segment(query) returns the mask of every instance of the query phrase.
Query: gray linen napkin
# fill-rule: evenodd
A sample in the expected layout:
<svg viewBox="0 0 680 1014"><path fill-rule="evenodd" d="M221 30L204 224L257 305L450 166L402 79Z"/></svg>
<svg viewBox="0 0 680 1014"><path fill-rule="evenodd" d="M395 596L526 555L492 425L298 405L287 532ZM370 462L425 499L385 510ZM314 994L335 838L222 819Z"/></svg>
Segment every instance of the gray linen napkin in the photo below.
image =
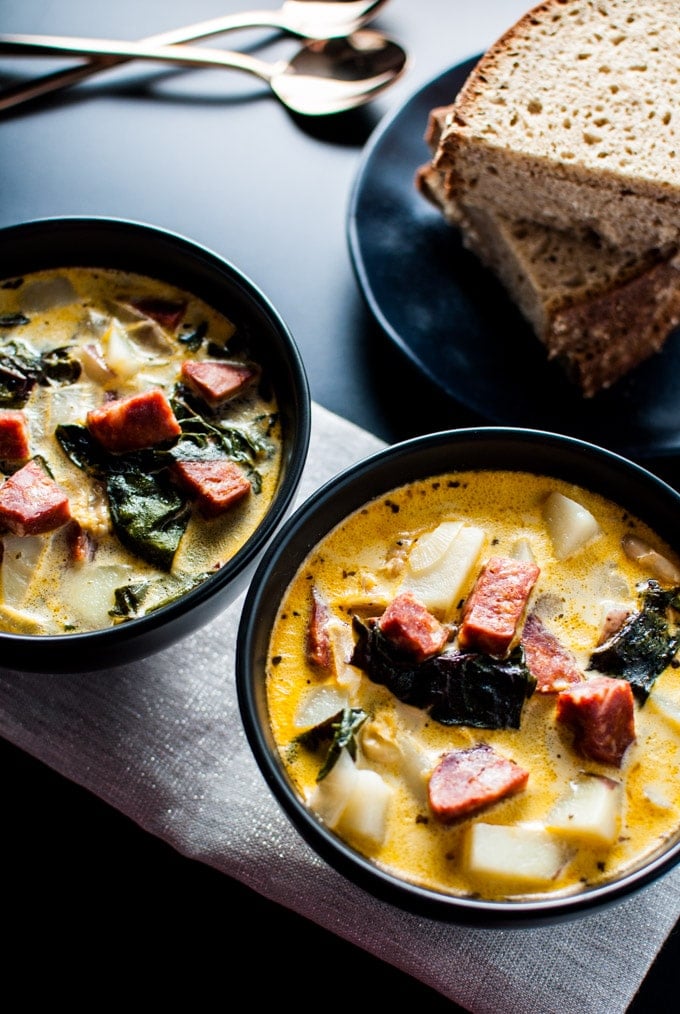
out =
<svg viewBox="0 0 680 1014"><path fill-rule="evenodd" d="M235 638L241 599L200 632L152 659L102 673L62 676L50 682L50 695L44 694L46 675L0 671L0 735L92 792L185 855L208 864L410 974L475 1014L551 1014L614 1014L626 1008L680 913L680 870L666 876L631 899L607 911L550 928L499 930L464 928L409 915L362 892L316 857L290 826L259 774L240 724L233 677ZM299 498L306 497L332 474L383 446L375 437L314 404L311 448Z"/></svg>

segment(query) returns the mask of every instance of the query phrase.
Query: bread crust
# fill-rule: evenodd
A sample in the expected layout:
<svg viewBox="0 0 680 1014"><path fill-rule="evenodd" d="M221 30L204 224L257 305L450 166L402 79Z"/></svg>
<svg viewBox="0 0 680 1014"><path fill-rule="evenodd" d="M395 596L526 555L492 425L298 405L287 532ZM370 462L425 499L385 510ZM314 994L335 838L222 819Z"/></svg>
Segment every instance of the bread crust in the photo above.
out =
<svg viewBox="0 0 680 1014"><path fill-rule="evenodd" d="M655 250L636 258L601 247L594 238L559 232L537 223L512 221L488 210L458 203L448 195L444 174L427 164L416 170L415 187L441 212L447 223L459 229L465 246L473 252L499 279L544 346L549 360L556 360L586 399L608 388L662 348L671 331L680 324L680 260L674 248L661 253ZM552 275L550 265L555 249L563 254ZM436 130L437 110L427 131Z"/></svg>

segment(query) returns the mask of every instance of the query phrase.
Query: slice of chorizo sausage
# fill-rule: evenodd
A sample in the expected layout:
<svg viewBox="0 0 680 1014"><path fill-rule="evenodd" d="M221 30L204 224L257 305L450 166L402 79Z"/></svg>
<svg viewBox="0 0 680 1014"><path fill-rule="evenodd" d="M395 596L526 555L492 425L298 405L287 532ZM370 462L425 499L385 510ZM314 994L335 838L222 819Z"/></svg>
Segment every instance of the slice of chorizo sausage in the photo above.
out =
<svg viewBox="0 0 680 1014"><path fill-rule="evenodd" d="M57 483L36 460L31 460L7 479L0 488L0 525L18 536L45 534L61 527L71 519L70 503L67 496Z"/></svg>
<svg viewBox="0 0 680 1014"><path fill-rule="evenodd" d="M428 798L431 811L441 821L445 823L470 815L524 789L530 774L514 761L499 754L488 744L481 743L472 747L449 752L440 761L432 773L428 785Z"/></svg>
<svg viewBox="0 0 680 1014"><path fill-rule="evenodd" d="M200 362L186 361L182 364L181 372L182 380L186 382L190 388L210 405L214 407L240 394L258 379L259 372L250 366L205 360Z"/></svg>
<svg viewBox="0 0 680 1014"><path fill-rule="evenodd" d="M309 660L313 664L323 669L330 669L333 659L330 632L330 612L327 604L315 587L311 594L311 607L307 633L306 653Z"/></svg>
<svg viewBox="0 0 680 1014"><path fill-rule="evenodd" d="M524 624L521 637L521 643L524 648L527 667L537 681L536 689L537 693L556 693L570 686L584 681L585 675L578 666L574 655L548 630L539 616L535 613L530 613Z"/></svg>
<svg viewBox="0 0 680 1014"><path fill-rule="evenodd" d="M504 655L509 649L515 637L519 622L524 614L532 589L540 573L539 567L533 562L517 560L509 557L493 556L487 562L481 571L470 594L465 602L458 638L461 650L475 649L494 655Z"/></svg>
<svg viewBox="0 0 680 1014"><path fill-rule="evenodd" d="M379 619L379 630L396 648L410 659L419 663L441 652L449 636L449 628L444 625L410 592L402 592L392 601Z"/></svg>
<svg viewBox="0 0 680 1014"><path fill-rule="evenodd" d="M0 460L13 462L24 461L30 456L30 450L28 424L25 413L20 410L5 409L0 411Z"/></svg>
<svg viewBox="0 0 680 1014"><path fill-rule="evenodd" d="M200 461L186 460L180 459L174 463L172 472L179 485L186 490L195 501L202 516L208 519L218 517L250 493L252 484L237 465L229 459L219 458Z"/></svg>
<svg viewBox="0 0 680 1014"><path fill-rule="evenodd" d="M626 750L636 738L635 725L634 698L630 684L625 680L603 675L595 677L559 693L556 702L556 719L572 731L574 739L574 748L583 755L601 763L620 766Z"/></svg>
<svg viewBox="0 0 680 1014"><path fill-rule="evenodd" d="M90 411L87 416L87 426L92 436L111 452L118 453L151 447L175 438L182 432L166 395L159 388L121 399L111 401L100 407Z"/></svg>

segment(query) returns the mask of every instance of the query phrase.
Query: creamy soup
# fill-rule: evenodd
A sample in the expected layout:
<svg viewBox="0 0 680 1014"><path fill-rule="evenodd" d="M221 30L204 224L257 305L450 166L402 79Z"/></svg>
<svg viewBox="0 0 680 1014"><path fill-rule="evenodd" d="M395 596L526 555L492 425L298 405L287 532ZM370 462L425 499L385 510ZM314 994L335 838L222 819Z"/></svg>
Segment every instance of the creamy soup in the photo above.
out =
<svg viewBox="0 0 680 1014"><path fill-rule="evenodd" d="M267 664L268 705L274 736L291 780L303 800L342 838L397 876L441 892L496 899L574 892L614 878L664 846L680 825L680 680L675 664L679 574L677 557L638 519L596 494L555 479L514 472L469 472L441 476L399 488L367 504L332 531L307 558L286 592L271 636Z"/></svg>
<svg viewBox="0 0 680 1014"><path fill-rule="evenodd" d="M262 521L278 484L281 445L277 407L261 364L252 360L247 335L241 334L232 321L195 296L158 280L119 271L76 268L29 274L0 282L0 542L0 630L31 634L59 634L103 628L140 616L178 597L229 561Z"/></svg>

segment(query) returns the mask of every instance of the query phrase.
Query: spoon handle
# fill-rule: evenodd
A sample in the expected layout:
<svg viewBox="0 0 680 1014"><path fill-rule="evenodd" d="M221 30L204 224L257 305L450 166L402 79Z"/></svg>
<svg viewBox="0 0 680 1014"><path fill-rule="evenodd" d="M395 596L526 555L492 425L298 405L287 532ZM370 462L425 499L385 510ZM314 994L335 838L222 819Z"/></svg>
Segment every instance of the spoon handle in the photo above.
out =
<svg viewBox="0 0 680 1014"><path fill-rule="evenodd" d="M65 55L108 57L166 62L192 67L219 67L244 71L270 82L274 66L244 53L209 49L184 45L151 45L147 43L93 38L79 38L56 36L0 34L0 54L19 56L48 55L52 56Z"/></svg>
<svg viewBox="0 0 680 1014"><path fill-rule="evenodd" d="M243 28L266 27L277 28L302 35L291 27L278 22L276 11L253 11L246 14L234 13L203 21L147 37L141 42L153 46L166 46L185 43ZM28 101L75 84L106 69L128 62L132 57L114 56L102 56L78 66L62 69L33 80L6 89L0 96L0 112ZM352 26L346 26L348 34Z"/></svg>

